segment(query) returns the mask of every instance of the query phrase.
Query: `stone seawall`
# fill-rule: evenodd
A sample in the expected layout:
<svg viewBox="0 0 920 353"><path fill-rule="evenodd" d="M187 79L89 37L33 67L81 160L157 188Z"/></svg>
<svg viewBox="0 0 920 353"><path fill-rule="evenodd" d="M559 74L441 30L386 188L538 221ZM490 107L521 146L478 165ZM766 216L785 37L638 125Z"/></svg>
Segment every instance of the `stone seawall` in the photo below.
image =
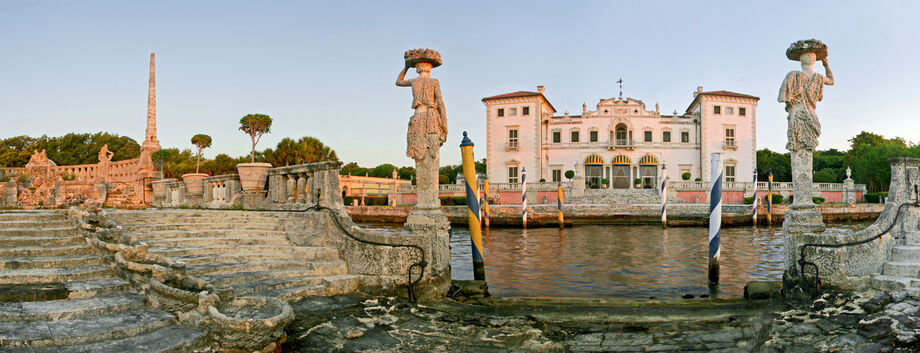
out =
<svg viewBox="0 0 920 353"><path fill-rule="evenodd" d="M563 208L566 225L577 224L660 224L660 207L656 205L568 205ZM876 219L884 208L884 204L859 204L853 205L828 204L816 206L823 215L825 222L866 221ZM364 206L349 206L345 209L355 222L404 223L412 207ZM708 205L689 204L668 205L668 226L700 226L708 224ZM492 226L522 226L521 207L514 205L502 205L490 207L492 213L491 222ZM528 226L559 226L555 205L535 205L528 208ZM722 224L735 226L750 225L752 220L750 205L724 205ZM466 207L462 206L441 207L448 214L451 224L464 225L468 223ZM783 223L785 213L789 210L789 205L773 205L772 224L779 225ZM759 224L766 224L766 207L759 207Z"/></svg>

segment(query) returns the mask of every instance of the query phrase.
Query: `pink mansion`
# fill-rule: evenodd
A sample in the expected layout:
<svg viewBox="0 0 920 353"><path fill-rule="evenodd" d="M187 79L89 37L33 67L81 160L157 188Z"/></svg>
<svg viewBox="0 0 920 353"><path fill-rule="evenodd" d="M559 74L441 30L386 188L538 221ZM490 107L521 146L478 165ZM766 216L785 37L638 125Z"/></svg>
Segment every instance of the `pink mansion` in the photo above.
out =
<svg viewBox="0 0 920 353"><path fill-rule="evenodd" d="M689 172L691 181L697 178L707 182L710 174L710 152L723 153L725 182L750 182L756 163L756 108L759 97L727 91L704 91L698 88L685 112L667 115L647 108L641 100L619 97L601 100L592 111L584 104L581 115L556 115L557 111L547 98L543 86L538 86L537 92L521 91L482 98L486 110L487 132L487 173L493 183L519 183L522 168L526 168L529 182L544 179L549 182L564 180L564 171L571 170L584 177L588 188L630 188L638 178L644 188L654 188L661 175L662 166L672 181L682 180L682 175Z"/></svg>

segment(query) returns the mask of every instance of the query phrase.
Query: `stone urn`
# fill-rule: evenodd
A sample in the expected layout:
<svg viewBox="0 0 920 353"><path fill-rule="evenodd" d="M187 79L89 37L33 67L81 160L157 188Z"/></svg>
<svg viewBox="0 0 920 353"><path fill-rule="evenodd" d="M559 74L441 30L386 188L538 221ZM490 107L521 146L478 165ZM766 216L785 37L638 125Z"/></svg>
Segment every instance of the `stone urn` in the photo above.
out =
<svg viewBox="0 0 920 353"><path fill-rule="evenodd" d="M237 165L241 186L243 191L256 191L264 189L267 177L268 171L272 166L270 163L241 163Z"/></svg>
<svg viewBox="0 0 920 353"><path fill-rule="evenodd" d="M203 195L203 181L202 179L208 176L208 174L200 173L190 173L182 175L182 179L186 186L186 190L187 194L200 196Z"/></svg>
<svg viewBox="0 0 920 353"><path fill-rule="evenodd" d="M235 352L273 352L286 340L285 327L293 321L294 315L292 307L287 303L276 298L262 297L237 297L216 306L208 306L209 321L208 330L215 342L219 344L220 351Z"/></svg>

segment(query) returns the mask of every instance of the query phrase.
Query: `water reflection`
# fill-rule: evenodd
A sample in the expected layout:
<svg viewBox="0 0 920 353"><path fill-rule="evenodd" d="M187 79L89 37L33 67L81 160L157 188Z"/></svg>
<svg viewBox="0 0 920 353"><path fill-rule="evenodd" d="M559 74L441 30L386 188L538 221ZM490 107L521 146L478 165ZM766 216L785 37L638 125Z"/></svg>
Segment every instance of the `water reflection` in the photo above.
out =
<svg viewBox="0 0 920 353"><path fill-rule="evenodd" d="M506 228L484 229L484 253L487 279L491 294L501 296L595 297L673 298L689 293L697 296L710 293L706 272L708 227L664 228L657 226L582 225L567 229L545 228L517 229ZM741 297L745 283L752 280L781 280L783 263L782 253L783 241L781 228L759 227L723 228L719 292L719 297ZM452 276L456 279L472 279L471 247L468 229L454 226L451 240ZM830 228L849 230L863 229L868 223L834 224ZM395 232L401 231L398 226L365 225L365 227Z"/></svg>

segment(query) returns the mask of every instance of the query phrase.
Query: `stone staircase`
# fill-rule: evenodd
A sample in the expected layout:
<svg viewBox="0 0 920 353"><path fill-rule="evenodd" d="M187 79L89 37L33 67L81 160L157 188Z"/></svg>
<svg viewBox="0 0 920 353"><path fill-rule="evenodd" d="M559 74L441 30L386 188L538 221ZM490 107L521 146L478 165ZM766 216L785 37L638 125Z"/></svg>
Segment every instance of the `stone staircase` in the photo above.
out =
<svg viewBox="0 0 920 353"><path fill-rule="evenodd" d="M105 266L72 225L59 211L14 211L0 213L0 352L186 352L203 345L204 333L194 328L177 325L172 314L146 306L144 295L130 292L129 283L117 277L109 267Z"/></svg>
<svg viewBox="0 0 920 353"><path fill-rule="evenodd" d="M567 199L565 203L576 204L620 204L624 205L647 204L659 204L662 202L657 189L587 189L583 196ZM668 202L673 203L684 202L675 198L669 198Z"/></svg>
<svg viewBox="0 0 920 353"><path fill-rule="evenodd" d="M335 247L323 243L322 237L318 236L305 246L295 246L290 240L282 222L285 217L297 217L296 213L240 211L201 210L147 210L143 211L117 211L110 213L111 219L121 226L133 242L146 242L149 246L149 251L186 264L188 273L217 286L231 286L237 296L266 296L294 302L306 297L342 294L357 290L359 276L349 274L346 262L341 260Z"/></svg>
<svg viewBox="0 0 920 353"><path fill-rule="evenodd" d="M892 250L888 261L883 268L882 274L875 276L872 281L873 287L880 289L894 291L907 291L916 296L920 296L920 231L907 232L902 242L902 245L895 246Z"/></svg>

